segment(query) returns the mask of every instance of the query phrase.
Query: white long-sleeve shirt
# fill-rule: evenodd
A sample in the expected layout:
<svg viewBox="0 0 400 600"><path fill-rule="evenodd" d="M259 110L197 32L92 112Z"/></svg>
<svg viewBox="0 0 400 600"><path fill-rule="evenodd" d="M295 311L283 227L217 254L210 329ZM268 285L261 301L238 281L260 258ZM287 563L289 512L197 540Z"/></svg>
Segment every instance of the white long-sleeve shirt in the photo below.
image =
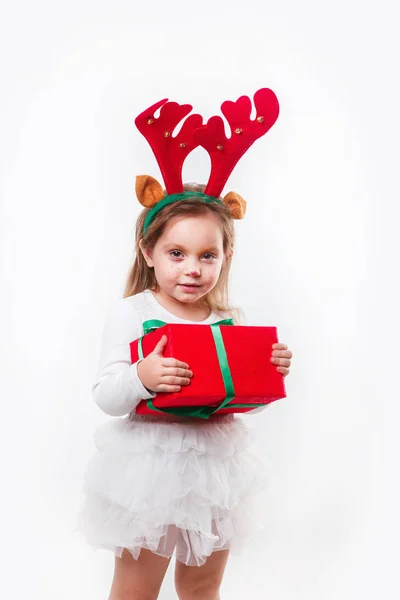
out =
<svg viewBox="0 0 400 600"><path fill-rule="evenodd" d="M95 401L102 411L111 416L123 416L133 412L141 400L155 397L156 393L151 392L144 387L139 378L137 371L137 366L140 361L131 364L130 343L143 335L143 324L146 320L155 319L169 323L194 324L203 324L208 325L227 317L213 311L206 320L198 322L182 319L163 308L149 289L140 293L114 301L109 308L103 331L98 370L92 386L92 390ZM251 414L263 410L265 405L247 413Z"/></svg>

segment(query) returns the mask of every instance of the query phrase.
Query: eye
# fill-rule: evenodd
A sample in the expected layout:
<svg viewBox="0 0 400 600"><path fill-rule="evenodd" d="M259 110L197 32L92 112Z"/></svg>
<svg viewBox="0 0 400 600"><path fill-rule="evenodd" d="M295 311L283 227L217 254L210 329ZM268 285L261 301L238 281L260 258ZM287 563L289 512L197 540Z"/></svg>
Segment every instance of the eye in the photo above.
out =
<svg viewBox="0 0 400 600"><path fill-rule="evenodd" d="M214 255L210 253L207 253L203 255L206 260L210 260L211 258L211 260L216 258L215 255Z"/></svg>
<svg viewBox="0 0 400 600"><path fill-rule="evenodd" d="M178 258L180 257L176 255L182 255L182 252L177 250L174 250L170 252L170 254L171 256L172 254L173 258Z"/></svg>

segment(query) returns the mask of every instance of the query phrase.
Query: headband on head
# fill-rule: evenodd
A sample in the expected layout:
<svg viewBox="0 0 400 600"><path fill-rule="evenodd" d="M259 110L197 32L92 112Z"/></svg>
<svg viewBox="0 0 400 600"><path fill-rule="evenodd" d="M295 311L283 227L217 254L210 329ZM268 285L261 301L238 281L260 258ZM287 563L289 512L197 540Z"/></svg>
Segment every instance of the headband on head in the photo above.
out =
<svg viewBox="0 0 400 600"><path fill-rule="evenodd" d="M178 134L174 137L172 134L176 127L192 110L192 105L183 105L163 99L140 114L135 120L136 126L148 142L159 165L167 193L165 194L160 183L151 176L143 175L136 177L136 195L141 205L151 209L145 218L144 231L146 231L155 215L167 205L189 197L199 197L205 202L222 202L228 209L234 219L243 219L246 209L246 201L233 191L226 194L221 201L219 197L232 171L240 159L255 141L266 133L277 120L279 113L279 103L273 91L264 87L254 94L256 116L254 120L250 119L252 108L251 99L242 95L236 102L226 101L221 105L221 110L231 127L231 138L226 138L224 124L221 116L212 116L205 125L201 115L193 114L186 118ZM185 192L182 180L182 170L185 159L197 146L201 146L209 153L211 160L211 170L209 180L203 194L196 192ZM161 108L160 114L157 119L153 113Z"/></svg>

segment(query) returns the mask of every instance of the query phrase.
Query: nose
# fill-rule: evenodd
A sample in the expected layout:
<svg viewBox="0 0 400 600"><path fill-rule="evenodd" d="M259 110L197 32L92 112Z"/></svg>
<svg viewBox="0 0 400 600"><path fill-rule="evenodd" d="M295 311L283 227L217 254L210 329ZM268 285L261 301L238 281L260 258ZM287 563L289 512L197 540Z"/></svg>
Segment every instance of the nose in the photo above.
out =
<svg viewBox="0 0 400 600"><path fill-rule="evenodd" d="M196 266L197 267L193 267L193 265L188 269L187 274L188 276L193 277L198 277L200 274L200 268Z"/></svg>

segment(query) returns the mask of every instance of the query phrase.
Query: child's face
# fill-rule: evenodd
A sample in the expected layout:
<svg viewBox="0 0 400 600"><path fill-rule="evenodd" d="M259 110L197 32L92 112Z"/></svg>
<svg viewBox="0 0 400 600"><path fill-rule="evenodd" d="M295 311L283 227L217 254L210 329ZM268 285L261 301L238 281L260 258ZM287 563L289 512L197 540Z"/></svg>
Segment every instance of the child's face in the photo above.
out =
<svg viewBox="0 0 400 600"><path fill-rule="evenodd" d="M218 220L211 214L192 217L174 217L168 224L153 249L144 252L147 265L154 268L155 276L161 292L181 302L188 303L195 303L213 289L218 280L224 260L223 245L223 235Z"/></svg>

